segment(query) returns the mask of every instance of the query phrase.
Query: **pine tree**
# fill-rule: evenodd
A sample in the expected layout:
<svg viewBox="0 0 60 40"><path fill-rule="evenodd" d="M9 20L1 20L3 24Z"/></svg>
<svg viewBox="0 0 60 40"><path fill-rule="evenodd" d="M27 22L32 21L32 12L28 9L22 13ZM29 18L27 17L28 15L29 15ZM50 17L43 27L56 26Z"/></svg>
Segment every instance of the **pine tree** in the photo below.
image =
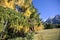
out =
<svg viewBox="0 0 60 40"><path fill-rule="evenodd" d="M37 31L43 30L44 27L42 23L40 17L39 19L39 14L37 12L36 7L35 9L32 3L32 0L1 0L3 1L0 0L0 28L1 28L0 32L3 31L6 33L6 37L8 35L10 36L7 38L17 37L18 36L22 36L22 37L26 36L27 33L33 31L31 32L35 31L33 32L39 32Z"/></svg>

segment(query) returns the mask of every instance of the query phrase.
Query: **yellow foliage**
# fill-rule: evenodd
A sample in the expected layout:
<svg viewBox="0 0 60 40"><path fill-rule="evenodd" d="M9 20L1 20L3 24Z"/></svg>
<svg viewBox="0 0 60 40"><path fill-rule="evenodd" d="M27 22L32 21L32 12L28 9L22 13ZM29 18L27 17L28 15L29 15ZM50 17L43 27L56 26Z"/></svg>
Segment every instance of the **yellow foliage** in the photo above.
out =
<svg viewBox="0 0 60 40"><path fill-rule="evenodd" d="M20 30L24 27L20 25L11 25L10 28L13 28L17 30L18 31L22 31Z"/></svg>
<svg viewBox="0 0 60 40"><path fill-rule="evenodd" d="M14 3L18 5L21 7L28 8L29 6L32 2L32 0L19 0L16 2ZM27 4L26 5L26 3L27 3Z"/></svg>
<svg viewBox="0 0 60 40"><path fill-rule="evenodd" d="M15 5L16 4L20 6L23 6L24 4L24 0L17 0L19 1L15 1Z"/></svg>
<svg viewBox="0 0 60 40"><path fill-rule="evenodd" d="M0 6L7 7L13 9L14 9L14 0L10 0L10 2L7 1L9 0L1 0L0 2Z"/></svg>
<svg viewBox="0 0 60 40"><path fill-rule="evenodd" d="M29 6L32 2L32 0L1 0L0 5L0 6L7 7L13 9L15 9L15 5L19 5L21 7L28 8ZM9 1L9 2L8 3L8 1Z"/></svg>
<svg viewBox="0 0 60 40"><path fill-rule="evenodd" d="M28 8L24 14L25 16L30 17L31 13L32 14L30 10L30 8Z"/></svg>
<svg viewBox="0 0 60 40"><path fill-rule="evenodd" d="M14 32L16 29L16 32L21 31L23 30L25 34L26 33L29 31L29 27L24 27L20 25L14 25L13 27L11 26L10 28L14 28Z"/></svg>
<svg viewBox="0 0 60 40"><path fill-rule="evenodd" d="M21 26L16 26L15 30L16 28L18 31L22 31L20 30L24 27L20 25Z"/></svg>
<svg viewBox="0 0 60 40"><path fill-rule="evenodd" d="M8 0L5 0L3 1L4 3L1 2L0 5L2 5L3 3L4 7L8 7L9 8L14 9L15 5L15 4L20 6L21 7L27 8L24 13L24 16L29 17L30 17L31 14L37 10L35 9L31 6L30 5L32 2L32 0L11 0L9 3ZM10 26L12 28L13 26L13 28L18 30L19 32L22 28L23 29L25 33L29 31L29 27L24 27L20 25L14 25L14 24ZM34 30L37 31L43 30L43 28L44 28L42 24L39 26L34 26ZM38 23L36 22L35 20L34 25ZM29 8L29 6L30 6L30 7Z"/></svg>
<svg viewBox="0 0 60 40"><path fill-rule="evenodd" d="M44 29L44 26L42 25L38 26L34 26L34 28L35 32L36 32L40 31Z"/></svg>
<svg viewBox="0 0 60 40"><path fill-rule="evenodd" d="M14 0L11 0L9 3L8 0L5 0L5 7L7 7L13 9L14 9Z"/></svg>
<svg viewBox="0 0 60 40"><path fill-rule="evenodd" d="M29 27L23 27L24 32L27 33L29 31Z"/></svg>

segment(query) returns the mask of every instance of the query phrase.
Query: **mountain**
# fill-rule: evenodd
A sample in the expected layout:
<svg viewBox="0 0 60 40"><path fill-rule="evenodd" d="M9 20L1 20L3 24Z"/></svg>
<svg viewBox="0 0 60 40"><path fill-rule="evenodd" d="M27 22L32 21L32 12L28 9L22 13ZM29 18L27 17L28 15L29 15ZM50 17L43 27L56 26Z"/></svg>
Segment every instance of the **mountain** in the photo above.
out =
<svg viewBox="0 0 60 40"><path fill-rule="evenodd" d="M45 22L46 23L56 24L60 24L60 15L57 15L53 17L49 17Z"/></svg>

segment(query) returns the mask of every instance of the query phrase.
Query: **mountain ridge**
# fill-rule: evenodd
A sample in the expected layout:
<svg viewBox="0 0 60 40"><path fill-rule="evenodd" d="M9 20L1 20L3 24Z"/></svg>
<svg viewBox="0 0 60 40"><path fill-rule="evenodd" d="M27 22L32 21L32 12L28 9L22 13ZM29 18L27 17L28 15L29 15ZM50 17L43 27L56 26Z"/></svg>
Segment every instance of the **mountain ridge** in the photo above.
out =
<svg viewBox="0 0 60 40"><path fill-rule="evenodd" d="M50 16L48 19L44 22L47 23L51 24L49 23L54 24L60 24L60 15L59 14L55 16L51 18Z"/></svg>

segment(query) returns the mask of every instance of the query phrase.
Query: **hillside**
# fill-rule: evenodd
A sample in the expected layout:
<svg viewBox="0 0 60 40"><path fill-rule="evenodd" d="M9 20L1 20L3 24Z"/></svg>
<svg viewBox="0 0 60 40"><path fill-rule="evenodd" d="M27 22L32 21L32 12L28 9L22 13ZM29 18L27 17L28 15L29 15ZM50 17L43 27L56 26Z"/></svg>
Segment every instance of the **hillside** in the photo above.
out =
<svg viewBox="0 0 60 40"><path fill-rule="evenodd" d="M46 21L46 23L58 24L60 24L60 15L57 15L53 18L48 18Z"/></svg>
<svg viewBox="0 0 60 40"><path fill-rule="evenodd" d="M51 17L46 20L44 24L45 24L46 28L46 29L55 28L60 28L60 15L56 15L56 16L51 18Z"/></svg>

